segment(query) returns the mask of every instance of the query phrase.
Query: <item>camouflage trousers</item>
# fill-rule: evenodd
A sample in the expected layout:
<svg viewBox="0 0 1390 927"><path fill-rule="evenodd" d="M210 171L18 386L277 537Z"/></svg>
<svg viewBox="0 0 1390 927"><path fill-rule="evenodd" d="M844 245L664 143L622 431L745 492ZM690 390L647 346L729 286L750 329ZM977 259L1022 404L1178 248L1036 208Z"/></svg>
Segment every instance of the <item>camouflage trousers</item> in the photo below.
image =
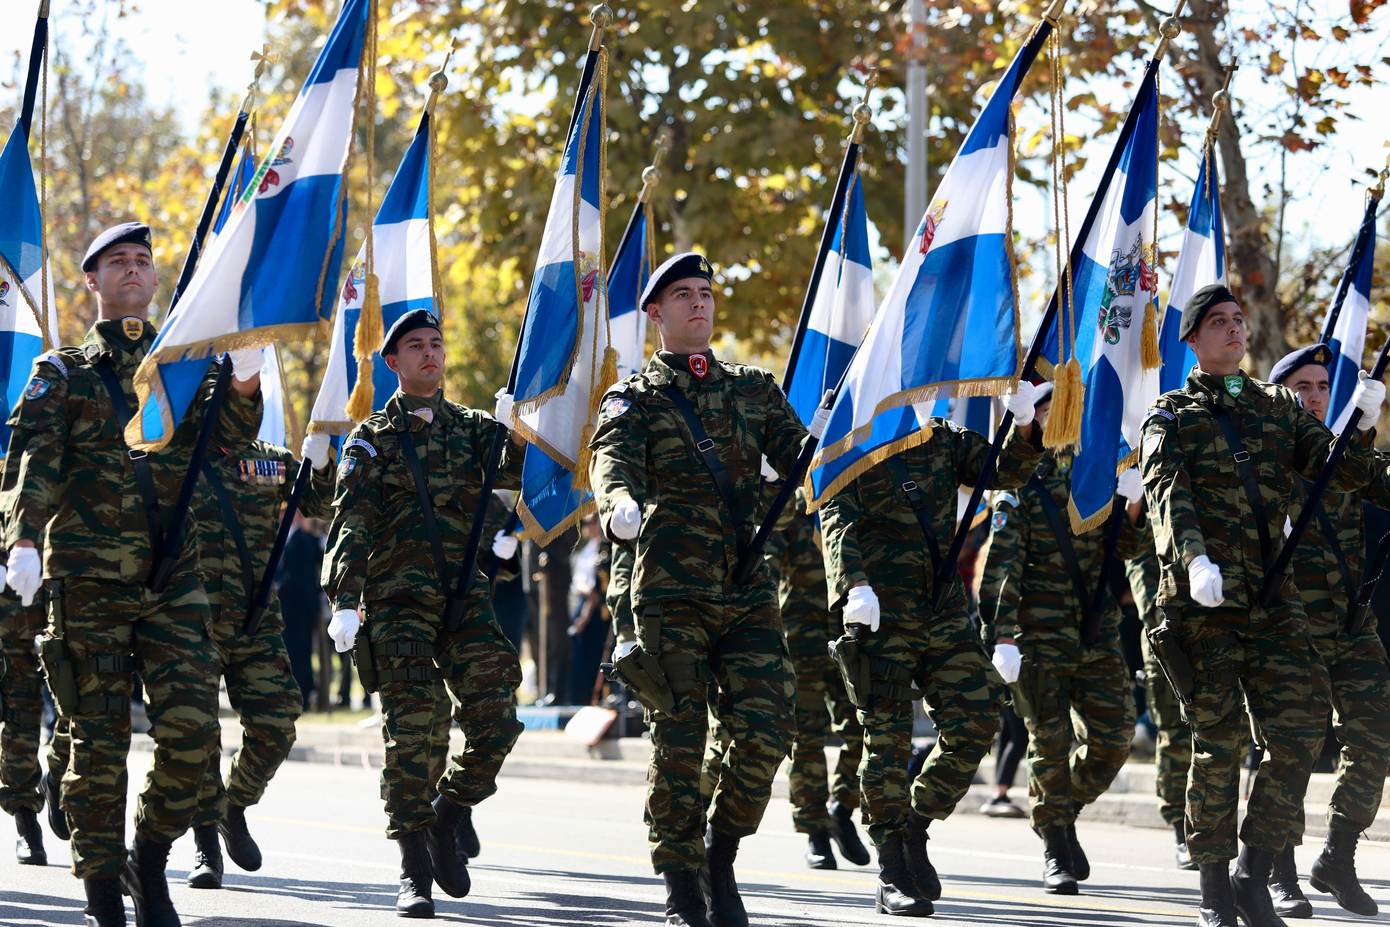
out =
<svg viewBox="0 0 1390 927"><path fill-rule="evenodd" d="M1267 752L1251 791L1247 812L1239 833L1240 840L1255 849L1277 853L1282 850L1304 812L1302 800L1323 739L1330 692L1327 669L1308 635L1306 616L1300 603L1284 600L1267 610L1257 606L1248 611L1233 608L1183 609L1179 638L1195 672L1194 702L1182 711L1192 730L1192 761L1187 786L1186 831L1192 860L1199 864L1226 861L1237 857L1237 819L1241 758L1250 738L1246 707Z"/></svg>
<svg viewBox="0 0 1390 927"><path fill-rule="evenodd" d="M0 649L6 668L0 687L0 701L3 705L3 728L0 732L0 809L12 815L20 809L42 810L44 801L38 789L41 771L39 764L40 729L43 709L42 682L35 639L46 621L43 606L36 603L27 608L22 607L10 591L1 592L5 617L0 620Z"/></svg>
<svg viewBox="0 0 1390 927"><path fill-rule="evenodd" d="M188 568L176 574L162 594L152 593L142 584L67 578L61 596L50 595L49 628L62 627L74 668L78 696L88 703L66 718L67 736L56 736L49 766L62 765L62 806L72 833L73 874L82 879L119 875L126 863L125 812L127 789L127 757L131 734L129 701L134 685L130 671L106 672L88 662L92 658L131 658L143 682L155 746L153 763L135 810L135 830L153 840L169 844L186 831L196 810L199 783L221 736L217 716L217 654L210 635L210 615L200 573Z"/></svg>
<svg viewBox="0 0 1390 927"><path fill-rule="evenodd" d="M719 832L742 838L756 832L771 795L772 781L792 742L795 685L776 604L692 601L646 604L636 617L638 636L664 662L674 654L689 654L695 658L696 675L690 688L677 693L672 713L646 713L653 746L644 819L649 828L649 846L656 873L700 868L704 862L705 803L700 793L701 763L705 748L711 710L729 729L729 746L713 775L708 821ZM712 698L709 687L718 684L718 695Z"/></svg>
<svg viewBox="0 0 1390 927"><path fill-rule="evenodd" d="M1158 730L1155 753L1156 793L1160 801L1160 811L1165 822L1171 827L1184 820L1188 771L1191 765L1192 747L1191 730L1182 718L1179 701L1154 655L1146 635L1140 634L1144 664L1146 700L1150 719Z"/></svg>
<svg viewBox="0 0 1390 927"><path fill-rule="evenodd" d="M228 801L244 808L258 803L279 766L288 757L295 738L295 722L302 712L302 695L292 674L283 637L283 623L277 603L272 600L271 608L254 635L249 638L242 633L242 616L237 609L228 610L224 621L221 608L215 609L213 629L228 697L240 721L243 737L224 787L220 763L220 745L203 778L193 827L212 824L225 820Z"/></svg>
<svg viewBox="0 0 1390 927"><path fill-rule="evenodd" d="M911 676L939 735L917 778L909 784L908 775L914 714L910 689L893 697L875 694L868 708L857 710L865 741L860 773L862 817L875 846L907 826L909 808L929 819L945 820L964 796L983 757L989 753L997 728L1004 683L985 655L966 614L963 593L957 585L940 613L933 614L929 604L919 598L881 597L882 623L877 633L857 624L845 633L856 638L863 653L873 661L882 661Z"/></svg>
<svg viewBox="0 0 1390 927"><path fill-rule="evenodd" d="M388 817L387 838L396 839L429 826L436 817L430 803L435 794L443 794L460 805L472 807L496 792L496 776L524 727L516 717L516 690L522 678L517 653L498 627L489 608L468 614L455 634L444 633L439 615L407 606L383 603L370 607L366 629L374 649L383 719L382 733L385 746L381 790ZM435 678L425 678L436 664L443 668L443 684L451 703L452 715L464 732L467 746L440 770L441 739L446 754L449 723L442 723ZM422 645L436 657L377 652L379 648L410 651L413 645ZM414 667L416 678L385 681L385 674L408 675Z"/></svg>
<svg viewBox="0 0 1390 927"><path fill-rule="evenodd" d="M1037 829L1062 827L1074 822L1081 809L1095 801L1109 786L1127 759L1135 721L1135 707L1127 670L1116 642L1083 651L1078 656L1042 642L1019 642L1023 660L1018 685L1033 684L1032 716L1023 718L1029 731L1028 776L1032 826Z"/></svg>

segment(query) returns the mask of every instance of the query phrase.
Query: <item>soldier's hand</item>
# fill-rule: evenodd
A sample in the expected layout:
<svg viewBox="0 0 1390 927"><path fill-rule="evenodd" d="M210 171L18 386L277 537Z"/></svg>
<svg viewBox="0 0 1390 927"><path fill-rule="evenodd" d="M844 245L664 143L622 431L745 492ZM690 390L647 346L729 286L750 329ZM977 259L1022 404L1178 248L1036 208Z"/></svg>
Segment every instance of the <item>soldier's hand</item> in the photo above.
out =
<svg viewBox="0 0 1390 927"><path fill-rule="evenodd" d="M641 510L632 498L623 498L614 508L609 520L609 529L612 536L621 540L630 540L636 538L639 532L641 523Z"/></svg>
<svg viewBox="0 0 1390 927"><path fill-rule="evenodd" d="M228 351L228 357L233 367L234 376L239 380L246 381L259 375L264 365L264 356L261 348L250 348L246 349Z"/></svg>
<svg viewBox="0 0 1390 927"><path fill-rule="evenodd" d="M855 624L868 625L874 633L879 630L881 619L880 604L870 584L850 588L843 612L843 620L846 625Z"/></svg>
<svg viewBox="0 0 1390 927"><path fill-rule="evenodd" d="M1123 497L1131 504L1136 504L1144 499L1144 490L1142 478L1137 468L1131 467L1119 475L1116 492Z"/></svg>
<svg viewBox="0 0 1390 927"><path fill-rule="evenodd" d="M512 428L513 397L504 386L495 393L496 402L494 410L494 418L508 428Z"/></svg>
<svg viewBox="0 0 1390 927"><path fill-rule="evenodd" d="M356 609L340 609L335 611L329 623L328 632L338 652L346 652L352 649L355 637L360 626L360 617Z"/></svg>
<svg viewBox="0 0 1390 927"><path fill-rule="evenodd" d="M5 583L20 597L22 605L27 606L32 605L35 596L42 582L40 558L37 548L30 546L16 546L9 552L5 575Z"/></svg>
<svg viewBox="0 0 1390 927"><path fill-rule="evenodd" d="M1352 404L1361 411L1362 415L1357 425L1358 430L1367 431L1376 426L1386 394L1386 387L1381 381L1370 378L1365 370L1361 370L1360 378L1351 398Z"/></svg>
<svg viewBox="0 0 1390 927"><path fill-rule="evenodd" d="M1191 596L1199 605L1210 608L1217 608L1224 602L1220 569L1205 555L1194 557L1188 566L1188 573Z"/></svg>
<svg viewBox="0 0 1390 927"><path fill-rule="evenodd" d="M762 455L761 460L761 475L764 480L768 482L777 482L781 477L771 465L766 455Z"/></svg>
<svg viewBox="0 0 1390 927"><path fill-rule="evenodd" d="M315 470L321 470L328 465L330 453L330 440L328 434L314 433L305 437L301 448L303 457L309 461Z"/></svg>
<svg viewBox="0 0 1390 927"><path fill-rule="evenodd" d="M511 535L499 530L496 534L491 549L495 557L503 561L510 560L516 553L518 546L518 539L515 535Z"/></svg>
<svg viewBox="0 0 1390 927"><path fill-rule="evenodd" d="M1016 644L1004 643L996 643L992 660L994 666L1006 683L1013 683L1018 680L1021 669L1021 654Z"/></svg>
<svg viewBox="0 0 1390 927"><path fill-rule="evenodd" d="M1031 382L1024 380L1019 380L1014 392L1004 398L1004 403L1007 410L1013 414L1015 425L1021 428L1033 423L1035 412L1034 404L1036 388Z"/></svg>

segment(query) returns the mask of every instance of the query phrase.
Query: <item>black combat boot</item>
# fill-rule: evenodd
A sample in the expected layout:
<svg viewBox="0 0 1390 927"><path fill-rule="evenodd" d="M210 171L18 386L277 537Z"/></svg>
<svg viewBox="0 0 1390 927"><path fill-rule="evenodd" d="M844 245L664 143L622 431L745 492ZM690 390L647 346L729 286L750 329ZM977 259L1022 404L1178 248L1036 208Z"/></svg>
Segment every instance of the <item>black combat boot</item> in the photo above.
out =
<svg viewBox="0 0 1390 927"><path fill-rule="evenodd" d="M1272 901L1276 912L1283 917L1300 918L1310 918L1313 912L1311 904L1301 890L1296 870L1293 845L1288 843L1283 851L1275 856L1268 885Z"/></svg>
<svg viewBox="0 0 1390 927"><path fill-rule="evenodd" d="M707 826L705 838L707 868L709 875L709 921L712 927L748 927L749 920L735 880L734 863L738 850L740 839L718 831L712 826Z"/></svg>
<svg viewBox="0 0 1390 927"><path fill-rule="evenodd" d="M1236 911L1248 927L1288 927L1275 911L1268 887L1274 856L1272 852L1256 849L1247 844L1242 844L1236 866L1230 879Z"/></svg>
<svg viewBox="0 0 1390 927"><path fill-rule="evenodd" d="M934 907L931 900L922 895L915 879L906 865L904 847L904 833L900 831L890 835L877 847L880 869L875 906L877 913L901 916L924 917L934 915Z"/></svg>
<svg viewBox="0 0 1390 927"><path fill-rule="evenodd" d="M180 927L181 923L170 899L165 871L171 844L158 842L137 831L128 854L125 873L121 878L122 886L131 897L135 910L137 927Z"/></svg>
<svg viewBox="0 0 1390 927"><path fill-rule="evenodd" d="M927 848L929 819L909 810L908 823L903 835L904 861L922 896L933 902L941 897L942 888L937 872L929 858Z"/></svg>
<svg viewBox="0 0 1390 927"><path fill-rule="evenodd" d="M86 927L124 927L127 923L119 877L83 879L87 902L84 911Z"/></svg>
<svg viewBox="0 0 1390 927"><path fill-rule="evenodd" d="M224 866L218 835L218 827L214 824L194 826L193 830L195 845L194 867L187 879L189 887L201 889L221 889Z"/></svg>
<svg viewBox="0 0 1390 927"><path fill-rule="evenodd" d="M261 853L255 841L249 833L245 818L245 808L229 802L226 817L217 826L226 845L227 854L236 865L245 871L257 871L262 865Z"/></svg>
<svg viewBox="0 0 1390 927"><path fill-rule="evenodd" d="M1197 927L1239 927L1227 861L1204 864L1199 865L1201 899Z"/></svg>
<svg viewBox="0 0 1390 927"><path fill-rule="evenodd" d="M809 868L820 870L837 870L837 862L831 844L830 832L823 831L809 835L808 846L805 856L806 861Z"/></svg>
<svg viewBox="0 0 1390 927"><path fill-rule="evenodd" d="M459 851L465 858L470 859L477 857L480 853L480 840L472 822L472 807L463 807L457 822L455 832L455 840Z"/></svg>
<svg viewBox="0 0 1390 927"><path fill-rule="evenodd" d="M1065 829L1068 843L1071 852L1072 872L1078 882L1088 880L1090 873L1089 862L1077 838L1075 821L1067 825Z"/></svg>
<svg viewBox="0 0 1390 927"><path fill-rule="evenodd" d="M1039 828L1038 832L1044 842L1044 861L1043 884L1046 893L1073 895L1078 894L1078 885L1072 866L1070 842L1067 838L1066 827Z"/></svg>
<svg viewBox="0 0 1390 927"><path fill-rule="evenodd" d="M1175 844L1175 856L1177 868L1186 871L1196 871L1200 868L1192 861L1188 847L1185 831L1185 825L1182 820L1174 824Z"/></svg>
<svg viewBox="0 0 1390 927"><path fill-rule="evenodd" d="M59 780L52 776L49 771L45 770L42 775L40 783L40 790L44 797L47 809L47 817L50 829L58 839L65 841L70 840L70 832L63 812L60 806L61 793Z"/></svg>
<svg viewBox="0 0 1390 927"><path fill-rule="evenodd" d="M861 841L853 822L853 810L837 800L831 802L828 808L830 816L830 835L838 847L842 856L848 861L856 865L863 866L869 865L871 861L870 853Z"/></svg>
<svg viewBox="0 0 1390 927"><path fill-rule="evenodd" d="M460 853L455 837L458 818L465 809L443 795L438 795L432 803L436 814L436 821L425 830L425 840L431 864L433 879L445 893L455 898L461 898L468 894L471 887L471 880L467 867L467 859Z"/></svg>
<svg viewBox="0 0 1390 927"><path fill-rule="evenodd" d="M696 870L682 870L663 874L667 890L666 917L664 924L668 927L711 927L707 912L707 905Z"/></svg>
<svg viewBox="0 0 1390 927"><path fill-rule="evenodd" d="M398 840L401 856L401 882L396 904L396 916L411 918L434 918L435 908L431 894L432 874L424 829L404 835Z"/></svg>
<svg viewBox="0 0 1390 927"><path fill-rule="evenodd" d="M42 831L35 811L27 808L19 808L14 815L18 838L16 845L16 854L18 862L24 865L45 866L47 862L46 852L43 845Z"/></svg>
<svg viewBox="0 0 1390 927"><path fill-rule="evenodd" d="M1322 852L1312 865L1309 884L1316 890L1331 893L1340 906L1347 910L1362 916L1376 916L1378 909L1376 903L1361 887L1355 869L1355 850L1360 831L1337 828L1330 828Z"/></svg>

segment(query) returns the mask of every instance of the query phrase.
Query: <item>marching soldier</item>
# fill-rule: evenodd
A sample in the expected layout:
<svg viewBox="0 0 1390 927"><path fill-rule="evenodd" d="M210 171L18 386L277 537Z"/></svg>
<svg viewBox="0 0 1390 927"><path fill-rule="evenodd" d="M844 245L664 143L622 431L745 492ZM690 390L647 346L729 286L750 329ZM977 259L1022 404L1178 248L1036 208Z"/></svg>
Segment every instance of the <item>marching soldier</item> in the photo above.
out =
<svg viewBox="0 0 1390 927"><path fill-rule="evenodd" d="M1101 528L1074 537L1065 512L1071 495L1072 457L1067 453L1049 453L1020 490L997 494L981 586L997 590L996 598L980 600L982 622L993 625L996 658L1019 663L1000 671L1012 687L1014 707L1029 729L1028 770L1032 826L1044 842L1044 888L1048 893L1077 894L1079 882L1089 877L1089 863L1076 835L1076 816L1107 789L1128 758L1136 718L1129 676L1119 645L1120 610L1107 590L1095 591L1109 531ZM1122 519L1118 556L1134 556L1147 538L1134 528L1122 510L1113 516ZM1137 502L1142 496L1142 482L1136 469L1120 476L1119 492ZM1043 386L1034 421L1042 428L1051 404L1050 383Z"/></svg>
<svg viewBox="0 0 1390 927"><path fill-rule="evenodd" d="M1362 501L1390 509L1390 477L1382 466L1364 491L1339 495L1325 494L1293 558L1294 580L1302 599L1314 645L1328 668L1331 682L1333 730L1341 747L1335 786L1327 811L1328 832L1324 849L1313 865L1310 880L1315 889L1331 892L1342 908L1364 916L1376 916L1377 904L1362 888L1355 872L1354 855L1359 834L1373 824L1380 805L1390 756L1390 670L1372 611L1353 604L1365 569L1361 556L1365 546ZM1330 401L1328 365L1334 355L1326 345L1319 344L1294 351L1275 364L1270 381L1290 387L1317 420L1325 422ZM1312 917L1312 907L1299 888L1292 847L1302 842L1305 818L1296 814L1289 842L1275 860L1269 887L1278 913L1292 917Z"/></svg>
<svg viewBox="0 0 1390 927"><path fill-rule="evenodd" d="M86 883L88 923L104 927L125 924L121 888L131 893L139 923L151 927L178 924L164 875L170 844L187 829L195 809L199 782L217 743L217 656L207 633L209 614L193 531L184 538L178 563L162 591L146 585L165 533L162 509L177 496L213 385L210 374L168 446L149 454L128 451L123 428L137 406L131 377L155 338L146 316L157 285L148 226L128 222L100 233L81 261L87 287L97 298L98 318L82 344L43 355L9 421L14 433L5 462L7 581L26 605L34 599L43 578L48 580L49 620L41 652L48 684L70 729L72 748L62 779L62 804L71 832L73 872ZM218 445L239 450L254 438L261 416L259 348L229 354L235 372L211 439ZM124 833L132 671L143 679L155 742L154 765L135 812L135 837L127 860Z"/></svg>
<svg viewBox="0 0 1390 927"><path fill-rule="evenodd" d="M836 643L836 658L863 727L865 756L861 764L861 806L871 840L878 850L880 867L876 904L878 912L911 916L929 916L942 888L926 852L928 822L947 818L965 793L998 728L1003 684L971 625L964 590L954 577L941 611L935 610L934 589L942 549L955 531L958 485L975 483L988 452L989 440L946 419L932 418L924 430L925 442L867 468L820 509L830 608L843 611L844 633ZM1034 424L1034 385L1022 381L1005 403L1016 418L990 485L997 490L1019 486L1042 456L1038 430ZM915 781L908 782L914 698L923 698L939 737Z"/></svg>
<svg viewBox="0 0 1390 927"><path fill-rule="evenodd" d="M37 814L44 808L44 793L40 790L41 774L39 758L40 734L43 706L40 671L35 639L46 623L44 609L38 603L25 607L11 591L0 591L0 658L4 665L4 675L0 682L0 704L3 708L3 729L0 733L0 808L14 817L17 831L16 855L20 864L40 866L48 864Z"/></svg>
<svg viewBox="0 0 1390 927"><path fill-rule="evenodd" d="M639 302L659 330L662 346L643 372L626 378L606 393L591 446L593 482L602 529L613 542L632 547L634 567L630 595L635 627L629 632L615 610L619 634L635 636L614 651L615 670L647 708L653 747L646 812L653 865L666 881L668 925L746 925L748 921L732 866L741 840L756 831L770 796L772 780L792 741L794 682L786 652L771 574L762 562L749 586L736 585L733 573L756 526L742 514L759 509L762 455L780 472L788 471L807 434L769 372L717 360L710 349L714 312L711 265L697 253L672 256L653 275ZM728 723L733 740L720 768L707 819L700 793L701 758L707 735L707 695L718 684L719 717ZM707 903L696 872L707 865L709 881Z"/></svg>
<svg viewBox="0 0 1390 927"><path fill-rule="evenodd" d="M1201 873L1200 926L1234 927L1238 916L1254 927L1281 923L1266 887L1274 859L1284 848L1303 809L1301 800L1322 741L1329 686L1327 669L1308 637L1308 620L1296 587L1285 578L1271 607L1260 604L1261 588L1291 506L1298 503L1298 475L1315 478L1327 458L1334 436L1287 388L1254 380L1239 369L1246 350L1245 317L1228 289L1214 284L1197 291L1183 308L1179 332L1198 358L1184 388L1164 394L1155 403L1141 433L1141 461L1161 573L1157 603L1165 614L1154 639L1164 670L1184 704L1183 712L1193 731L1193 761L1188 780L1186 823L1189 850ZM1352 491L1368 483L1373 471L1372 439L1386 388L1364 377L1351 398L1364 417L1329 485L1334 492ZM1228 861L1237 856L1236 823L1241 749L1247 741L1242 690L1267 753L1250 795L1235 872L1228 876Z"/></svg>
<svg viewBox="0 0 1390 927"><path fill-rule="evenodd" d="M407 311L387 332L380 351L401 385L384 407L355 428L343 445L322 581L334 608L328 631L340 653L350 649L365 618L365 637L357 644L356 657L364 688L379 690L385 753L381 785L388 818L387 836L399 843L403 868L396 912L406 917L433 917L432 881L454 898L466 895L472 884L454 835L472 807L496 792L496 774L521 732L514 696L522 678L517 654L492 617L487 579L479 572L469 592L463 617L452 633L444 622L456 579L449 566L462 561L477 506L496 424L487 414L446 400L441 389L446 354L437 320L425 309ZM468 744L436 782L430 774L436 679L446 684ZM497 479L500 488L519 488L522 456L509 447ZM507 421L509 399L499 401L499 418Z"/></svg>

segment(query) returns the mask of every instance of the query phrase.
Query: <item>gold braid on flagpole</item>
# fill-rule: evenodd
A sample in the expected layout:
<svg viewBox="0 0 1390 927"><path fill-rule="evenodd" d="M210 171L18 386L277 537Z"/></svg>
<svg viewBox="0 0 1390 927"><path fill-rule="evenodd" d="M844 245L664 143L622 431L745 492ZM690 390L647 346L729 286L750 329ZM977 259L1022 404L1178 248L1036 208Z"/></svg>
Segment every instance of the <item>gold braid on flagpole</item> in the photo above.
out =
<svg viewBox="0 0 1390 927"><path fill-rule="evenodd" d="M367 221L365 248L365 294L354 335L354 356L358 364L356 380L346 407L349 417L360 422L371 414L374 399L373 374L373 356L382 343L384 331L379 291L379 281L374 271L373 199L375 126L375 71L377 56L376 8L374 3L368 17L361 66L359 70L359 96L364 97L366 112L366 171L365 188ZM361 90L365 83L365 95Z"/></svg>
<svg viewBox="0 0 1390 927"><path fill-rule="evenodd" d="M1154 177L1155 183L1150 266L1154 281L1154 291L1150 294L1145 306L1140 339L1141 370L1155 370L1163 366L1158 341L1157 315L1158 233L1159 163L1161 159L1161 143L1157 133L1161 125L1161 96L1159 90L1158 77L1156 73L1154 90L1156 107L1155 162Z"/></svg>
<svg viewBox="0 0 1390 927"><path fill-rule="evenodd" d="M1070 255L1069 209L1065 163L1065 104L1062 93L1061 36L1055 29L1049 37L1053 146L1052 158L1054 213L1058 220L1055 246L1059 271L1058 342L1058 366L1054 371L1054 395L1043 438L1044 447L1058 449L1074 446L1079 440L1085 388L1079 361L1076 356L1074 286ZM1066 356L1069 343L1071 356Z"/></svg>
<svg viewBox="0 0 1390 927"><path fill-rule="evenodd" d="M1368 190L1368 194L1374 198L1377 202L1381 201L1385 194L1387 179L1390 179L1390 154L1387 154L1386 167L1379 172L1377 182ZM1386 141L1383 147L1390 148L1390 141Z"/></svg>
<svg viewBox="0 0 1390 927"><path fill-rule="evenodd" d="M40 299L41 308L40 315L41 341L45 352L54 348L50 331L50 307L49 303L50 277L49 259L47 245L47 128L48 38L45 32L41 83L42 89L40 124L40 244L41 269L40 286L42 291ZM47 15L47 2L40 15Z"/></svg>
<svg viewBox="0 0 1390 927"><path fill-rule="evenodd" d="M425 105L425 112L429 119L427 130L428 135L427 142L428 173L427 182L427 224L429 240L433 300L436 318L442 328L443 288L439 266L435 220L435 186L437 169L436 130L434 115L438 97L448 86L446 71L453 53L459 48L460 43L456 37L451 39L444 61L436 72L429 79L430 94Z"/></svg>
<svg viewBox="0 0 1390 927"><path fill-rule="evenodd" d="M649 166L644 169L641 176L643 186L638 197L639 202L646 204L650 202L651 195L662 177L660 165L670 146L670 131L663 127L659 133L656 141L652 160ZM651 224L650 220L645 224L650 228Z"/></svg>

